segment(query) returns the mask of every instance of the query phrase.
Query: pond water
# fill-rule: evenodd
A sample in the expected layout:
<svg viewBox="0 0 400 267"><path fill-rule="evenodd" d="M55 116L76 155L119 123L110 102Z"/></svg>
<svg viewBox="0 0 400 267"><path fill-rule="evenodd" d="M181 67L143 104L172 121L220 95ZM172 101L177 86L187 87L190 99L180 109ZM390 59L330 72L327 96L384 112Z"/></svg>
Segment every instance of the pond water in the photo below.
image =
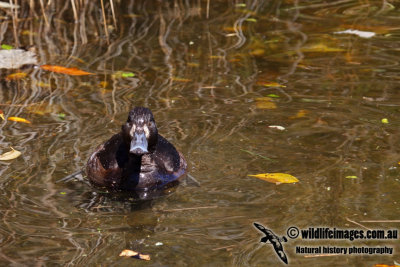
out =
<svg viewBox="0 0 400 267"><path fill-rule="evenodd" d="M25 1L18 10L0 9L0 43L35 49L39 65L45 64L79 68L95 75L74 76L50 72L30 65L19 70L1 70L0 104L6 118L15 116L27 119L31 124L3 120L0 125L0 153L8 152L10 145L23 153L18 159L0 162L0 266L137 266L265 266L283 264L269 243L259 243L262 234L252 225L256 221L280 236L287 235L287 228L328 227L342 229L399 229L400 147L400 4L394 1L243 1L105 1L105 26L100 1L50 1L41 6L39 1ZM200 184L195 184L189 179L166 195L150 201L137 201L101 192L80 181L56 182L67 175L84 168L89 155L97 146L119 130L133 106L146 106L152 110L161 134L169 140L186 156L189 172ZM288 238L283 247L291 266L370 266L400 262L398 240L304 240ZM322 255L296 253L296 246L316 247L320 245L342 247L394 247L394 254ZM299 178L299 183L277 185L247 175L269 172L287 173ZM125 248L151 255L149 262L117 256ZM29 74L17 80L6 80L7 75L22 71ZM134 77L122 77L121 72L134 73ZM281 131L271 125L285 127Z"/></svg>

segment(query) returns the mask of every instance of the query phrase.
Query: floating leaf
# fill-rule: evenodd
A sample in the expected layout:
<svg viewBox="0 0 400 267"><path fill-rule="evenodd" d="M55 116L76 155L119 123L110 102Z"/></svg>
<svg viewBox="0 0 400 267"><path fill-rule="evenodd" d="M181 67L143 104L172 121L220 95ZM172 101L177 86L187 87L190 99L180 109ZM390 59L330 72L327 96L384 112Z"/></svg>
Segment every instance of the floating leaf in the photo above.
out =
<svg viewBox="0 0 400 267"><path fill-rule="evenodd" d="M360 25L349 24L345 24L340 26L340 29L349 29L349 28L353 29L357 31L364 31L373 32L377 34L386 34L391 32L392 31L396 31L400 29L398 26L392 26L376 25L378 26L372 25L366 25L368 24Z"/></svg>
<svg viewBox="0 0 400 267"><path fill-rule="evenodd" d="M188 61L187 66L194 67L198 67L201 65L199 63L193 62L189 62Z"/></svg>
<svg viewBox="0 0 400 267"><path fill-rule="evenodd" d="M0 118L3 120L5 120L4 114L2 110L0 110Z"/></svg>
<svg viewBox="0 0 400 267"><path fill-rule="evenodd" d="M289 117L291 119L302 118L306 116L309 112L310 111L304 110L299 110L296 115Z"/></svg>
<svg viewBox="0 0 400 267"><path fill-rule="evenodd" d="M257 19L253 18L248 18L244 21L253 22L257 22Z"/></svg>
<svg viewBox="0 0 400 267"><path fill-rule="evenodd" d="M31 123L30 121L20 117L8 117L7 119L10 121L12 121L26 123L30 124Z"/></svg>
<svg viewBox="0 0 400 267"><path fill-rule="evenodd" d="M272 183L280 184L281 183L295 183L300 181L295 177L289 174L281 173L263 173L265 174L247 175L249 176L258 178L266 181Z"/></svg>
<svg viewBox="0 0 400 267"><path fill-rule="evenodd" d="M265 50L261 48L257 48L257 49L252 50L248 53L250 53L250 55L255 56L260 56L264 55L265 51Z"/></svg>
<svg viewBox="0 0 400 267"><path fill-rule="evenodd" d="M119 255L119 256L126 257L132 257L143 260L149 261L150 259L150 255L144 254L142 254L138 252L132 251L134 250L124 249Z"/></svg>
<svg viewBox="0 0 400 267"><path fill-rule="evenodd" d="M51 88L51 84L40 81L34 81L33 84L34 85L45 88Z"/></svg>
<svg viewBox="0 0 400 267"><path fill-rule="evenodd" d="M21 49L15 49L7 50L3 49L1 50L0 51L0 68L11 69L17 69L27 64L37 64L37 60L36 55L34 52Z"/></svg>
<svg viewBox="0 0 400 267"><path fill-rule="evenodd" d="M358 177L354 175L349 175L351 176L347 176L344 178L351 179L357 179Z"/></svg>
<svg viewBox="0 0 400 267"><path fill-rule="evenodd" d="M285 127L278 125L270 125L267 127L274 129L280 130L281 131L285 130Z"/></svg>
<svg viewBox="0 0 400 267"><path fill-rule="evenodd" d="M255 99L256 103L256 107L260 109L276 109L277 107L275 103L274 103L270 97L260 97Z"/></svg>
<svg viewBox="0 0 400 267"><path fill-rule="evenodd" d="M266 96L273 98L279 98L280 96L276 94L269 94Z"/></svg>
<svg viewBox="0 0 400 267"><path fill-rule="evenodd" d="M109 83L106 81L101 81L99 84L99 85L101 88L105 88L108 87Z"/></svg>
<svg viewBox="0 0 400 267"><path fill-rule="evenodd" d="M3 44L2 43L1 48L5 50L9 50L13 49L13 46L5 44Z"/></svg>
<svg viewBox="0 0 400 267"><path fill-rule="evenodd" d="M26 107L26 110L31 113L39 115L54 114L60 113L62 110L61 106L58 104L52 103L54 104L46 103L35 103Z"/></svg>
<svg viewBox="0 0 400 267"><path fill-rule="evenodd" d="M26 77L29 74L22 72L16 72L18 73L8 74L10 75L6 76L6 80L8 81L21 79Z"/></svg>
<svg viewBox="0 0 400 267"><path fill-rule="evenodd" d="M233 63L235 62L239 62L242 60L239 58L233 58L228 61Z"/></svg>
<svg viewBox="0 0 400 267"><path fill-rule="evenodd" d="M186 78L176 77L172 77L172 81L181 82L190 82L191 80Z"/></svg>
<svg viewBox="0 0 400 267"><path fill-rule="evenodd" d="M384 124L388 124L389 122L390 121L386 118L384 118L380 121Z"/></svg>
<svg viewBox="0 0 400 267"><path fill-rule="evenodd" d="M136 75L132 72L126 72L120 71L116 71L116 72L112 74L112 78L117 79L122 78L126 78L133 77Z"/></svg>
<svg viewBox="0 0 400 267"><path fill-rule="evenodd" d="M306 52L340 52L345 51L345 49L332 47L329 47L324 44L316 44L312 45L305 47L302 48L301 51Z"/></svg>
<svg viewBox="0 0 400 267"><path fill-rule="evenodd" d="M236 33L237 31L242 30L242 31L246 30L247 27L242 25L241 27L224 27L223 29L224 31Z"/></svg>
<svg viewBox="0 0 400 267"><path fill-rule="evenodd" d="M93 75L94 73L87 72L79 69L77 68L69 68L61 66L53 65L41 65L40 68L41 68L48 71L59 73L76 76L89 75Z"/></svg>
<svg viewBox="0 0 400 267"><path fill-rule="evenodd" d="M130 72L123 72L122 75L123 79L124 78L134 77L136 75L134 73Z"/></svg>
<svg viewBox="0 0 400 267"><path fill-rule="evenodd" d="M11 147L10 147L11 149L12 150L1 155L0 156L0 160L11 160L16 158L20 156L21 154L21 152L16 150Z"/></svg>
<svg viewBox="0 0 400 267"><path fill-rule="evenodd" d="M362 38L370 38L376 35L377 34L373 32L363 31L348 29L344 31L333 32L336 34L351 34L356 35Z"/></svg>
<svg viewBox="0 0 400 267"><path fill-rule="evenodd" d="M283 85L282 85L278 83L274 82L257 82L257 85L268 87L283 87L283 88L287 86Z"/></svg>
<svg viewBox="0 0 400 267"><path fill-rule="evenodd" d="M66 195L66 192L60 192L61 195Z"/></svg>
<svg viewBox="0 0 400 267"><path fill-rule="evenodd" d="M27 35L36 36L36 33L34 32L32 32L28 30L23 30L21 33L21 35Z"/></svg>

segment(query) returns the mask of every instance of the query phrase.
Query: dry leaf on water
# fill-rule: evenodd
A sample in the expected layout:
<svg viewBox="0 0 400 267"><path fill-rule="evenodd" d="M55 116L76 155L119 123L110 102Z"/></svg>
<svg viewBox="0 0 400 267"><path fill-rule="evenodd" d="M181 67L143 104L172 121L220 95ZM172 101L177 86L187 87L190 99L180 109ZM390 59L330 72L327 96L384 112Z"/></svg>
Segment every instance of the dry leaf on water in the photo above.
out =
<svg viewBox="0 0 400 267"><path fill-rule="evenodd" d="M30 51L28 51L20 49L13 49L9 50L0 50L0 70L1 68L10 69L16 69L20 68L24 65L37 64L37 61L36 54Z"/></svg>
<svg viewBox="0 0 400 267"><path fill-rule="evenodd" d="M48 71L59 73L76 76L89 75L93 75L94 73L87 72L79 69L77 68L69 68L61 66L53 65L41 65L40 68L41 68Z"/></svg>
<svg viewBox="0 0 400 267"><path fill-rule="evenodd" d="M310 112L306 110L299 110L296 115L292 116L289 117L289 119L303 118L304 117Z"/></svg>
<svg viewBox="0 0 400 267"><path fill-rule="evenodd" d="M258 178L266 181L272 183L280 184L281 183L295 183L300 181L295 177L289 174L281 173L263 173L265 174L247 175L249 176Z"/></svg>
<svg viewBox="0 0 400 267"><path fill-rule="evenodd" d="M16 150L11 147L10 147L11 149L12 150L1 155L0 156L0 160L11 160L16 158L20 156L21 154L21 152Z"/></svg>
<svg viewBox="0 0 400 267"><path fill-rule="evenodd" d="M276 82L263 81L259 81L258 83L257 81L257 85L267 87L283 87L283 88L287 86L280 84Z"/></svg>
<svg viewBox="0 0 400 267"><path fill-rule="evenodd" d="M345 49L336 47L330 47L322 43L318 43L320 44L314 44L301 48L301 51L304 52L340 52L345 51Z"/></svg>
<svg viewBox="0 0 400 267"><path fill-rule="evenodd" d="M21 79L26 77L29 74L22 72L16 72L18 73L14 73L7 75L5 79L8 81Z"/></svg>
<svg viewBox="0 0 400 267"><path fill-rule="evenodd" d="M124 249L119 255L119 256L128 257L134 257L143 260L149 261L150 259L150 255L144 254L142 254L138 252L132 251L134 250Z"/></svg>
<svg viewBox="0 0 400 267"><path fill-rule="evenodd" d="M172 81L179 82L189 82L193 80L191 80L186 78L178 77L172 77Z"/></svg>
<svg viewBox="0 0 400 267"><path fill-rule="evenodd" d="M26 123L30 124L31 122L29 120L19 117L8 117L7 119L10 121L12 121Z"/></svg>
<svg viewBox="0 0 400 267"><path fill-rule="evenodd" d="M268 97L260 97L255 99L256 107L259 109L276 109L277 107L275 103L273 102L272 98Z"/></svg>

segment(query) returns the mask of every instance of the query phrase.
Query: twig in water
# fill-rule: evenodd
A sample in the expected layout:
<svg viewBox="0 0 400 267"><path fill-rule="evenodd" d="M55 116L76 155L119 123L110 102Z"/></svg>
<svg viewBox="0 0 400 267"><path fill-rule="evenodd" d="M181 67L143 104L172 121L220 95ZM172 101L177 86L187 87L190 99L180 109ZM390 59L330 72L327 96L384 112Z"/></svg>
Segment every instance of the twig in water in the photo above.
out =
<svg viewBox="0 0 400 267"><path fill-rule="evenodd" d="M223 249L227 249L227 250L232 248L236 246L237 245L230 245L228 246L220 247L212 249L214 251Z"/></svg>
<svg viewBox="0 0 400 267"><path fill-rule="evenodd" d="M352 220L348 218L346 218L346 220L359 226L364 228L368 230L372 230L372 229L365 226Z"/></svg>
<svg viewBox="0 0 400 267"><path fill-rule="evenodd" d="M205 206L201 207L197 207L187 208L175 209L165 210L161 210L159 211L168 212L183 211L190 210L205 209L212 208L216 208L219 206Z"/></svg>
<svg viewBox="0 0 400 267"><path fill-rule="evenodd" d="M74 178L78 175L83 173L83 170L78 170L80 171L77 171L71 174L60 179L55 182L55 183L64 182L68 182ZM84 180L82 179L77 179L80 180Z"/></svg>
<svg viewBox="0 0 400 267"><path fill-rule="evenodd" d="M360 222L375 223L400 223L400 220L364 220Z"/></svg>
<svg viewBox="0 0 400 267"><path fill-rule="evenodd" d="M200 187L200 182L197 181L192 175L188 173L187 175L188 179L189 177L190 179L196 186Z"/></svg>
<svg viewBox="0 0 400 267"><path fill-rule="evenodd" d="M257 156L270 161L275 161L272 159L259 154L253 152L248 150L243 149L239 149L242 151L248 153L252 155Z"/></svg>

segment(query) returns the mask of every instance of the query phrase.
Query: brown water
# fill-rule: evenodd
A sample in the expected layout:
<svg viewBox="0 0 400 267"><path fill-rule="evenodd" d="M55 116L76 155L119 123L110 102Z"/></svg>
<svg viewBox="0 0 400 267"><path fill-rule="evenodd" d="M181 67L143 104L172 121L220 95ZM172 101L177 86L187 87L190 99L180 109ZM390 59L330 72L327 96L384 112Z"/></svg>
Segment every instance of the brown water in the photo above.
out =
<svg viewBox="0 0 400 267"><path fill-rule="evenodd" d="M6 121L0 125L0 153L8 151L10 145L23 153L15 160L0 163L0 247L0 266L132 266L140 265L163 266L265 266L282 264L270 244L259 244L262 234L252 226L257 221L281 237L291 225L303 228L323 226L341 228L364 229L348 219L373 229L400 229L398 222L369 223L364 220L399 220L400 100L400 4L393 1L251 1L243 2L211 0L207 11L207 1L114 1L117 22L114 26L109 1L105 1L109 38L105 33L100 3L78 4L92 1L51 1L43 13L38 0L34 8L23 2L15 21L9 10L1 10L0 43L35 47L39 63L81 68L96 75L80 77L48 72L37 68L27 68L28 77L15 81L6 81L5 76L15 71L1 70L0 105L6 117L17 116L31 120L31 124ZM88 157L96 146L118 132L130 109L138 105L152 108L161 134L171 141L187 158L189 172L200 184L187 183L179 186L172 194L147 202L139 202L102 193L81 182L56 183L59 179L84 167ZM400 262L398 241L305 241L289 239L283 246L291 266L372 266L379 263L392 264ZM394 248L394 255L347 255L311 257L295 253L295 246L317 246L321 244L340 247L361 246ZM266 172L290 173L299 179L300 183L275 185L246 175ZM119 252L127 248L151 255L151 262L118 257ZM371 38L335 33L349 29L377 33ZM136 77L121 78L113 76L118 71L134 72ZM79 22L75 23L71 2L76 3ZM270 125L282 125L286 130L272 129ZM271 96L270 102L255 99Z"/></svg>

